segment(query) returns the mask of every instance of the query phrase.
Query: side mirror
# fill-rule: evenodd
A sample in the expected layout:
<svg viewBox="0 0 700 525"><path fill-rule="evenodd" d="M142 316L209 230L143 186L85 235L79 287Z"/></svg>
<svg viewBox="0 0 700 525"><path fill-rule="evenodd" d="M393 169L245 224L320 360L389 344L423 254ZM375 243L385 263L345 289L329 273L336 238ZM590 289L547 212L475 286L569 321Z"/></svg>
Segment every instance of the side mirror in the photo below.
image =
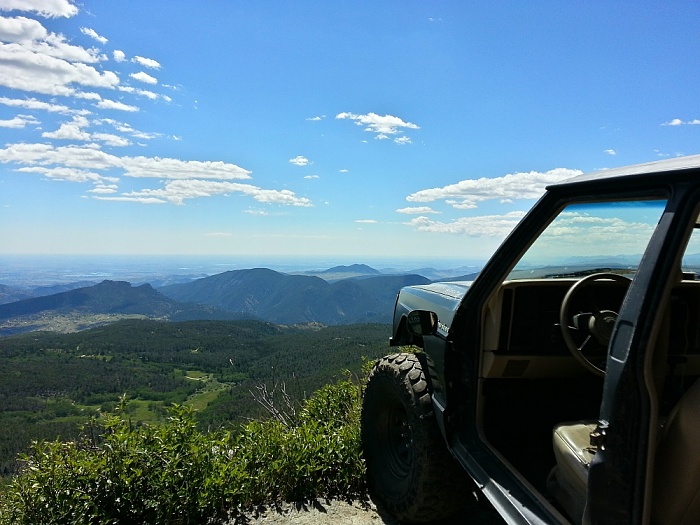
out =
<svg viewBox="0 0 700 525"><path fill-rule="evenodd" d="M419 336L428 336L437 334L438 324L438 317L435 312L424 310L412 310L407 316L407 329L409 334Z"/></svg>

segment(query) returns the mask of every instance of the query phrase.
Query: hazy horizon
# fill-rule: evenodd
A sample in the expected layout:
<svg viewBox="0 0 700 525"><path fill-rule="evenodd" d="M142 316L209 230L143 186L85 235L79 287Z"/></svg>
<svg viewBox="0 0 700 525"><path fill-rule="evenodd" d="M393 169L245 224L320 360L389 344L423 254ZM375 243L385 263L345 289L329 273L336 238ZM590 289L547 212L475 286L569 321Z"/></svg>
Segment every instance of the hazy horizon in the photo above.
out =
<svg viewBox="0 0 700 525"><path fill-rule="evenodd" d="M394 269L400 272L428 268L443 270L480 268L484 261L474 260L470 261L459 258L432 258L428 257L402 258L338 257L290 256L170 255L41 255L22 254L0 255L0 285L26 287L73 283L82 281L125 280L136 283L147 282L171 276L191 276L195 278L229 271L263 267L284 273L324 270L338 266L349 266L355 264L364 264L380 271Z"/></svg>

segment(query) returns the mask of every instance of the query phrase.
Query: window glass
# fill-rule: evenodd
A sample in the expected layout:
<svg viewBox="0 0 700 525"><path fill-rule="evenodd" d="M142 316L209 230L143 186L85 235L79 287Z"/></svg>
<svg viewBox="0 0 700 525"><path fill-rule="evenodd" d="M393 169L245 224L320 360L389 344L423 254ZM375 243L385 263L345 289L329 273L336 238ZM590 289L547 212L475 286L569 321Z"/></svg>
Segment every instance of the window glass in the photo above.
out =
<svg viewBox="0 0 700 525"><path fill-rule="evenodd" d="M615 272L631 277L634 273L665 207L666 200L574 204L566 207L534 242L508 276L508 280L576 277L601 272ZM700 240L697 245L700 254ZM700 255L696 261L700 264Z"/></svg>
<svg viewBox="0 0 700 525"><path fill-rule="evenodd" d="M694 278L697 280L700 273L700 225L696 225L692 232L682 260L682 268L684 273L690 274L694 274Z"/></svg>

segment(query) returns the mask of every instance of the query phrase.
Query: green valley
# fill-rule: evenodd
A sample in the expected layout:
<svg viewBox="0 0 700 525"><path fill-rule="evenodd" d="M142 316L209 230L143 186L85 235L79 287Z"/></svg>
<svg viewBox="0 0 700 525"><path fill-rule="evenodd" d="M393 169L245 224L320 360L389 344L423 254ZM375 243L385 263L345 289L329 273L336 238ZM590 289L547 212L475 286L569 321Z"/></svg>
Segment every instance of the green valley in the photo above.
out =
<svg viewBox="0 0 700 525"><path fill-rule="evenodd" d="M386 353L389 327L381 324L346 325L329 327L320 325L282 326L256 321L201 321L167 322L131 319L75 333L34 332L0 338L0 475L10 476L17 471L17 454L27 450L32 440L75 439L92 416L113 411L123 397L127 398L126 411L136 421L158 422L165 416L167 407L174 403L188 405L194 408L198 424L203 431L232 427L265 414L260 395L296 406L320 387L341 378L345 370L358 374L364 358L375 358Z"/></svg>

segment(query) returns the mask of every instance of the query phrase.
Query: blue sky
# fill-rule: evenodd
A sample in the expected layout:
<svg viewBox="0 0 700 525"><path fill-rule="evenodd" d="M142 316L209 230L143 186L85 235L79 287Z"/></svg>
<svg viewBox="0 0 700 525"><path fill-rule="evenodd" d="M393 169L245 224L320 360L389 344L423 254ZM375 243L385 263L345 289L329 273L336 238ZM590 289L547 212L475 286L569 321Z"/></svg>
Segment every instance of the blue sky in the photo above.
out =
<svg viewBox="0 0 700 525"><path fill-rule="evenodd" d="M140 1L0 0L0 254L197 254L309 256L330 255L358 262L366 258L449 257L486 258L542 193L546 184L584 172L700 152L700 31L698 2L581 2L349 1L259 2L159 0Z"/></svg>

